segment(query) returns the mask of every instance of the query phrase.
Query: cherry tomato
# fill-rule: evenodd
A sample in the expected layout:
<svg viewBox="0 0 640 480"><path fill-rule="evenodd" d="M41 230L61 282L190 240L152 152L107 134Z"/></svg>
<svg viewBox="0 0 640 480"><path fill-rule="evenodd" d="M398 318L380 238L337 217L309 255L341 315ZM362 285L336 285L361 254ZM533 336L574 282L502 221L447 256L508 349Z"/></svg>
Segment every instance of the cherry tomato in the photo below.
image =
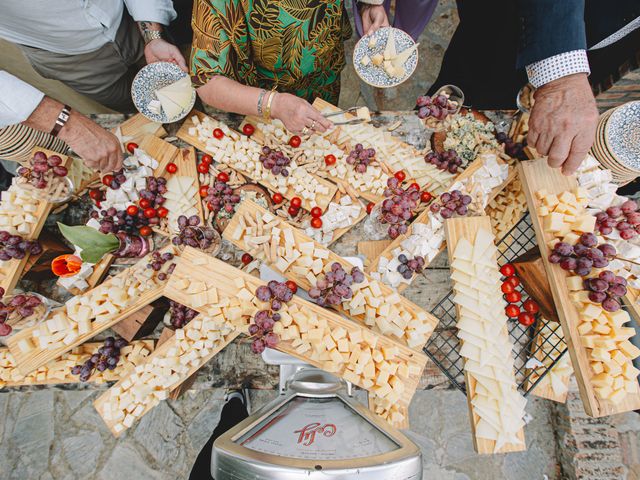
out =
<svg viewBox="0 0 640 480"><path fill-rule="evenodd" d="M299 212L299 208L297 208L292 205L288 207L288 212L291 217L293 217L297 216Z"/></svg>
<svg viewBox="0 0 640 480"><path fill-rule="evenodd" d="M253 256L248 253L244 253L241 258L241 262L245 265L246 265L253 261Z"/></svg>
<svg viewBox="0 0 640 480"><path fill-rule="evenodd" d="M203 162L202 162L197 165L197 171L200 173L205 174L209 172L209 165Z"/></svg>
<svg viewBox="0 0 640 480"><path fill-rule="evenodd" d="M420 196L421 202L427 203L427 202L431 201L433 197L431 193L427 191L423 191Z"/></svg>
<svg viewBox="0 0 640 480"><path fill-rule="evenodd" d="M157 210L157 216L161 218L165 218L168 214L168 209L164 207L159 207Z"/></svg>
<svg viewBox="0 0 640 480"><path fill-rule="evenodd" d="M104 185L109 187L113 181L114 180L114 176L110 174L108 174L102 177L102 182Z"/></svg>
<svg viewBox="0 0 640 480"><path fill-rule="evenodd" d="M221 139L224 137L224 133L221 129L217 128L213 130L213 136L217 139Z"/></svg>
<svg viewBox="0 0 640 480"><path fill-rule="evenodd" d="M334 155L330 154L329 154L325 156L325 163L327 166L331 166L335 164L336 162L336 158Z"/></svg>
<svg viewBox="0 0 640 480"><path fill-rule="evenodd" d="M152 234L152 230L151 227L147 226L142 226L141 228L140 226L139 232L141 236L148 236Z"/></svg>
<svg viewBox="0 0 640 480"><path fill-rule="evenodd" d="M518 315L518 322L522 325L527 327L532 325L535 321L535 316L528 312L523 312Z"/></svg>
<svg viewBox="0 0 640 480"><path fill-rule="evenodd" d="M204 198L207 197L209 187L206 185L204 185L199 188L199 193L200 197Z"/></svg>
<svg viewBox="0 0 640 480"><path fill-rule="evenodd" d="M401 170L394 173L394 177L400 182L404 181L406 177L406 175L404 171Z"/></svg>
<svg viewBox="0 0 640 480"><path fill-rule="evenodd" d="M301 206L302 202L300 198L298 197L293 197L291 200L291 205L297 209L299 209Z"/></svg>
<svg viewBox="0 0 640 480"><path fill-rule="evenodd" d="M98 189L92 189L90 190L89 191L89 196L92 200L96 201L100 201L102 198L102 191Z"/></svg>
<svg viewBox="0 0 640 480"><path fill-rule="evenodd" d="M513 292L515 289L515 287L508 282L505 281L501 286L501 291L506 294Z"/></svg>
<svg viewBox="0 0 640 480"><path fill-rule="evenodd" d="M520 281L518 277L516 276L510 276L504 281L509 283L514 287L518 287L516 286L520 285Z"/></svg>
<svg viewBox="0 0 640 480"><path fill-rule="evenodd" d="M151 202L147 199L141 199L139 202L139 206L144 209L146 209L150 207L151 206Z"/></svg>
<svg viewBox="0 0 640 480"><path fill-rule="evenodd" d="M212 202L208 202L207 205L208 210L211 211L215 210L215 207L213 203Z"/></svg>
<svg viewBox="0 0 640 480"><path fill-rule="evenodd" d="M288 289L292 291L291 292L295 294L296 293L298 289L298 286L295 281L289 280L285 282L285 283Z"/></svg>
<svg viewBox="0 0 640 480"><path fill-rule="evenodd" d="M515 291L509 293L505 295L505 299L510 303L517 303L517 302L521 301L522 297L521 293L518 291L513 290Z"/></svg>
<svg viewBox="0 0 640 480"><path fill-rule="evenodd" d="M296 148L298 148L299 147L301 143L301 139L299 136L295 135L290 138L288 143L291 147Z"/></svg>
<svg viewBox="0 0 640 480"><path fill-rule="evenodd" d="M507 263L503 265L500 269L501 274L506 277L509 277L515 274L515 269L512 264Z"/></svg>
<svg viewBox="0 0 640 480"><path fill-rule="evenodd" d="M255 127L251 124L248 123L244 125L242 129L243 133L247 136L251 136L255 131Z"/></svg>
<svg viewBox="0 0 640 480"><path fill-rule="evenodd" d="M420 191L420 187L418 183L415 182L410 184L409 188L415 189L416 191Z"/></svg>
<svg viewBox="0 0 640 480"><path fill-rule="evenodd" d="M213 160L212 156L208 154L204 154L201 159L201 162L206 164L209 165L213 162Z"/></svg>
<svg viewBox="0 0 640 480"><path fill-rule="evenodd" d="M139 209L136 205L132 205L128 207L127 206L126 212L128 215L133 216L137 215L139 210Z"/></svg>
<svg viewBox="0 0 640 480"><path fill-rule="evenodd" d="M375 206L375 203L373 202L369 202L366 207L366 210L367 214L371 214L371 212Z"/></svg>
<svg viewBox="0 0 640 480"><path fill-rule="evenodd" d="M315 217L316 218L312 218L311 223L310 221L312 227L318 229L322 227L322 222L321 218Z"/></svg>
<svg viewBox="0 0 640 480"><path fill-rule="evenodd" d="M538 313L539 309L539 304L538 306L537 302L530 298L523 303L523 307L526 312L533 314Z"/></svg>
<svg viewBox="0 0 640 480"><path fill-rule="evenodd" d="M275 204L279 204L283 202L284 199L283 198L282 194L281 194L277 192L273 194L272 199Z"/></svg>
<svg viewBox="0 0 640 480"><path fill-rule="evenodd" d="M133 142L129 142L126 146L126 150L131 154L133 154L135 149L137 149L139 145Z"/></svg>
<svg viewBox="0 0 640 480"><path fill-rule="evenodd" d="M508 317L512 318L516 318L519 316L520 312L520 308L516 305L509 305L505 308L505 312Z"/></svg>
<svg viewBox="0 0 640 480"><path fill-rule="evenodd" d="M157 212L156 209L152 208L146 208L143 213L146 218L152 218L157 216Z"/></svg>
<svg viewBox="0 0 640 480"><path fill-rule="evenodd" d="M219 172L217 176L217 180L221 182L227 183L229 180L229 174L225 172Z"/></svg>
<svg viewBox="0 0 640 480"><path fill-rule="evenodd" d="M177 172L178 168L176 164L174 163L168 163L166 167L167 172L172 173L172 174Z"/></svg>
<svg viewBox="0 0 640 480"><path fill-rule="evenodd" d="M313 207L310 212L312 217L317 218L318 218L322 216L322 211L320 208L320 207L315 206L317 207Z"/></svg>

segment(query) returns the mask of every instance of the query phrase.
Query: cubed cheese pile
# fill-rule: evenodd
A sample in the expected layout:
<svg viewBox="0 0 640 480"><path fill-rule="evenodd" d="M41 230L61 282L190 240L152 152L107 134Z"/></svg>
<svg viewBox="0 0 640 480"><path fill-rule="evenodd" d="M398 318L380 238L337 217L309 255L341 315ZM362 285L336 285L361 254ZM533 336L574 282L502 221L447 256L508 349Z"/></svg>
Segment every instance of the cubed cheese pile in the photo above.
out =
<svg viewBox="0 0 640 480"><path fill-rule="evenodd" d="M497 239L502 239L516 224L523 216L527 209L526 199L520 179L516 177L492 200L487 204L486 213L490 218L493 230Z"/></svg>
<svg viewBox="0 0 640 480"><path fill-rule="evenodd" d="M297 282L309 286L316 286L316 277L330 269L330 265L335 261L341 261L346 269L350 271L351 267L346 261L332 255L329 250L315 242L300 231L296 231L283 220L262 209L256 205L245 201L237 211L238 223L230 233L230 240L256 257L266 261L276 269ZM352 285L353 297L342 302L341 307L349 316L360 320L384 334L396 337L412 348L424 345L433 329L428 314L417 306L412 304L385 285L367 277L364 282Z"/></svg>
<svg viewBox="0 0 640 480"><path fill-rule="evenodd" d="M192 177L172 175L166 183L167 190L164 196L166 200L163 205L169 212L167 217L169 229L174 233L178 233L180 229L178 225L178 219L182 214L188 218L193 215L199 216L199 212L197 204L200 200L198 192L198 186L197 179Z"/></svg>
<svg viewBox="0 0 640 480"><path fill-rule="evenodd" d="M559 399L565 396L568 391L568 386L570 378L573 372L569 354L567 353L558 358L567 346L563 341L559 341L559 336L562 336L562 330L558 327L554 330L545 322L539 330L537 334L538 339L535 357L530 359L527 363L527 367L533 370L529 377L530 384L536 383L543 372L547 372L544 376L537 384L532 393L536 394L543 389L551 389L555 398Z"/></svg>
<svg viewBox="0 0 640 480"><path fill-rule="evenodd" d="M156 272L146 266L150 257L145 257L126 271L81 295L74 296L66 302L64 306L52 312L46 321L37 326L25 331L31 334L17 342L17 349L26 354L30 354L34 350L57 349L62 345L70 346L86 335L91 335L95 328L100 328L102 324L112 321L144 298L144 294L153 290L162 288L166 281L162 281L157 278L159 272L165 273L171 263L166 262L160 271Z"/></svg>
<svg viewBox="0 0 640 480"><path fill-rule="evenodd" d="M475 435L479 438L495 441L495 452L499 451L505 444L523 444L517 433L523 429L526 399L518 392L514 374L514 361L507 326L507 318L504 310L506 303L500 290L501 278L496 259L497 253L492 233L480 228L472 242L463 237L458 242L453 252L451 265L454 295L453 299L458 311L458 337L462 343L460 354L465 360L464 367L467 377L474 380L475 387L468 392L471 409L478 419L475 425Z"/></svg>
<svg viewBox="0 0 640 480"><path fill-rule="evenodd" d="M119 210L124 210L129 206L138 202L139 198L139 191L146 189L146 177L154 175L154 169L158 167L158 161L151 157L143 149L139 149L134 150L134 154L123 161L128 168L123 172L127 180L121 184L120 188L116 189L106 188L105 199L101 201L101 206L98 210L104 210L113 207Z"/></svg>
<svg viewBox="0 0 640 480"><path fill-rule="evenodd" d="M38 208L44 200L39 199L33 194L33 190L17 182L18 177L14 177L11 185L7 190L0 192L0 230L8 231L11 235L21 235L30 239L35 231L38 220L37 215Z"/></svg>
<svg viewBox="0 0 640 480"><path fill-rule="evenodd" d="M345 195L338 202L332 201L325 212L322 217L323 223L322 227L318 229L311 227L308 222L305 228L305 233L319 243L326 246L330 244L334 239L336 230L347 229L357 223L363 210L362 206L358 201L354 202L349 196Z"/></svg>
<svg viewBox="0 0 640 480"><path fill-rule="evenodd" d="M91 343L81 345L64 354L58 358L37 369L26 376L20 373L16 366L14 358L8 349L0 349L0 388L9 385L34 385L46 383L74 383L79 381L78 375L72 375L70 371L72 367L83 363L99 350L103 343ZM106 370L102 372L95 370L89 380L94 383L102 383L117 380L128 368L138 366L153 349L153 341L137 341L122 348L119 362L114 370Z"/></svg>
<svg viewBox="0 0 640 480"><path fill-rule="evenodd" d="M176 330L175 335L126 376L104 394L105 401L98 408L101 415L117 434L132 426L135 421L160 402L168 397L170 391L182 383L186 378L210 359L212 355L234 338L234 328L228 319L230 307L221 305L217 307L210 305L208 315L199 315L183 328Z"/></svg>
<svg viewBox="0 0 640 480"><path fill-rule="evenodd" d="M543 219L543 227L545 231L554 234L555 237L564 237L573 232L593 232L595 225L595 217L586 212L585 208L588 202L587 193L583 188L577 188L575 192L565 191L558 195L549 193L545 190L541 190L535 193L542 204L538 209L538 213ZM577 237L575 239L565 240L572 245L576 243Z"/></svg>
<svg viewBox="0 0 640 480"><path fill-rule="evenodd" d="M295 161L290 162L289 176L275 175L268 170L264 169L259 159L263 147L253 140L245 136L241 136L223 123L206 116L201 122L196 115L192 119L195 126L189 129L189 134L197 137L199 141L204 143L216 162L225 164L246 174L256 181L264 183L283 194L290 189L298 196L307 201L316 204L320 196L329 194L329 187L321 182L302 167L298 166ZM221 139L214 138L212 131L218 127L225 133Z"/></svg>

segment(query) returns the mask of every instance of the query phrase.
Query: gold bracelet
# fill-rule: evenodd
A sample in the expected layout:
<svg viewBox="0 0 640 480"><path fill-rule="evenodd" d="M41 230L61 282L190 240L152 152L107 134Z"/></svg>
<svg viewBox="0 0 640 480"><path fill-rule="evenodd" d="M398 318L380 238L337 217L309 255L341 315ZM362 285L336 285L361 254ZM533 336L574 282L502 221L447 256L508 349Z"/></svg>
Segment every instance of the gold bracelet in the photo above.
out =
<svg viewBox="0 0 640 480"><path fill-rule="evenodd" d="M273 91L271 91L268 99L267 102L263 117L266 121L267 120L271 119L271 107L273 100L277 94L277 92Z"/></svg>

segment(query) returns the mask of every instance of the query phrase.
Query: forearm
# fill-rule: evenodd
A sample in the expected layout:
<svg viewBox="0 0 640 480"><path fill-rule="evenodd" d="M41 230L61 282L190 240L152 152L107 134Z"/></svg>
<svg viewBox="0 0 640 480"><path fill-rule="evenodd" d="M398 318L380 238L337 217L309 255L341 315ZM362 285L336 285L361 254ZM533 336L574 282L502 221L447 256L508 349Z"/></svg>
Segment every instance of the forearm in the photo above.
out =
<svg viewBox="0 0 640 480"><path fill-rule="evenodd" d="M163 32L164 28L165 27L161 24L156 22L144 21L138 21L137 24L139 30L141 34L144 34L144 31L154 31Z"/></svg>
<svg viewBox="0 0 640 480"><path fill-rule="evenodd" d="M45 96L40 103L27 119L21 123L34 129L48 133L52 130L59 115L64 105L61 103L51 98Z"/></svg>
<svg viewBox="0 0 640 480"><path fill-rule="evenodd" d="M213 77L204 85L196 90L203 102L215 108L225 111L245 115L258 115L257 107L261 89L243 85L236 81L223 76L218 75Z"/></svg>

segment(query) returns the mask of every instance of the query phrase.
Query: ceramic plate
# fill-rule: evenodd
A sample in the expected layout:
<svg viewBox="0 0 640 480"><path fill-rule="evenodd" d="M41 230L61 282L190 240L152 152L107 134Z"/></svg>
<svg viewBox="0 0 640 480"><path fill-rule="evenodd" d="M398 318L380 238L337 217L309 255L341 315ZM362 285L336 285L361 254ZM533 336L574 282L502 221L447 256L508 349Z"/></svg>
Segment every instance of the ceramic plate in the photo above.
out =
<svg viewBox="0 0 640 480"><path fill-rule="evenodd" d="M384 88L393 87L399 85L405 81L412 75L416 68L418 61L418 50L416 49L404 63L405 75L399 78L390 77L384 70L382 66L376 66L371 63L365 66L361 62L365 56L371 58L376 54L383 54L386 46L389 34L393 29L396 48L396 52L400 53L408 48L412 47L415 43L411 36L404 31L391 27L385 27L379 29L372 34L362 37L355 46L353 54L353 62L355 70L359 77L366 83L375 87ZM376 40L376 44L374 48L369 48L369 41L372 37Z"/></svg>
<svg viewBox="0 0 640 480"><path fill-rule="evenodd" d="M158 89L167 86L187 76L177 65L166 62L156 62L148 65L141 69L133 80L131 91L132 98L135 106L139 112L151 121L163 123L171 123L182 119L189 113L195 104L196 94L195 89L192 93L192 98L189 107L182 111L179 115L174 118L167 118L163 110L160 115L151 112L148 108L148 104L153 100L158 100L154 92Z"/></svg>
<svg viewBox="0 0 640 480"><path fill-rule="evenodd" d="M605 129L605 137L606 143L614 157L624 166L628 168L636 171L640 170L640 101L634 101L622 105L614 110L607 122Z"/></svg>

